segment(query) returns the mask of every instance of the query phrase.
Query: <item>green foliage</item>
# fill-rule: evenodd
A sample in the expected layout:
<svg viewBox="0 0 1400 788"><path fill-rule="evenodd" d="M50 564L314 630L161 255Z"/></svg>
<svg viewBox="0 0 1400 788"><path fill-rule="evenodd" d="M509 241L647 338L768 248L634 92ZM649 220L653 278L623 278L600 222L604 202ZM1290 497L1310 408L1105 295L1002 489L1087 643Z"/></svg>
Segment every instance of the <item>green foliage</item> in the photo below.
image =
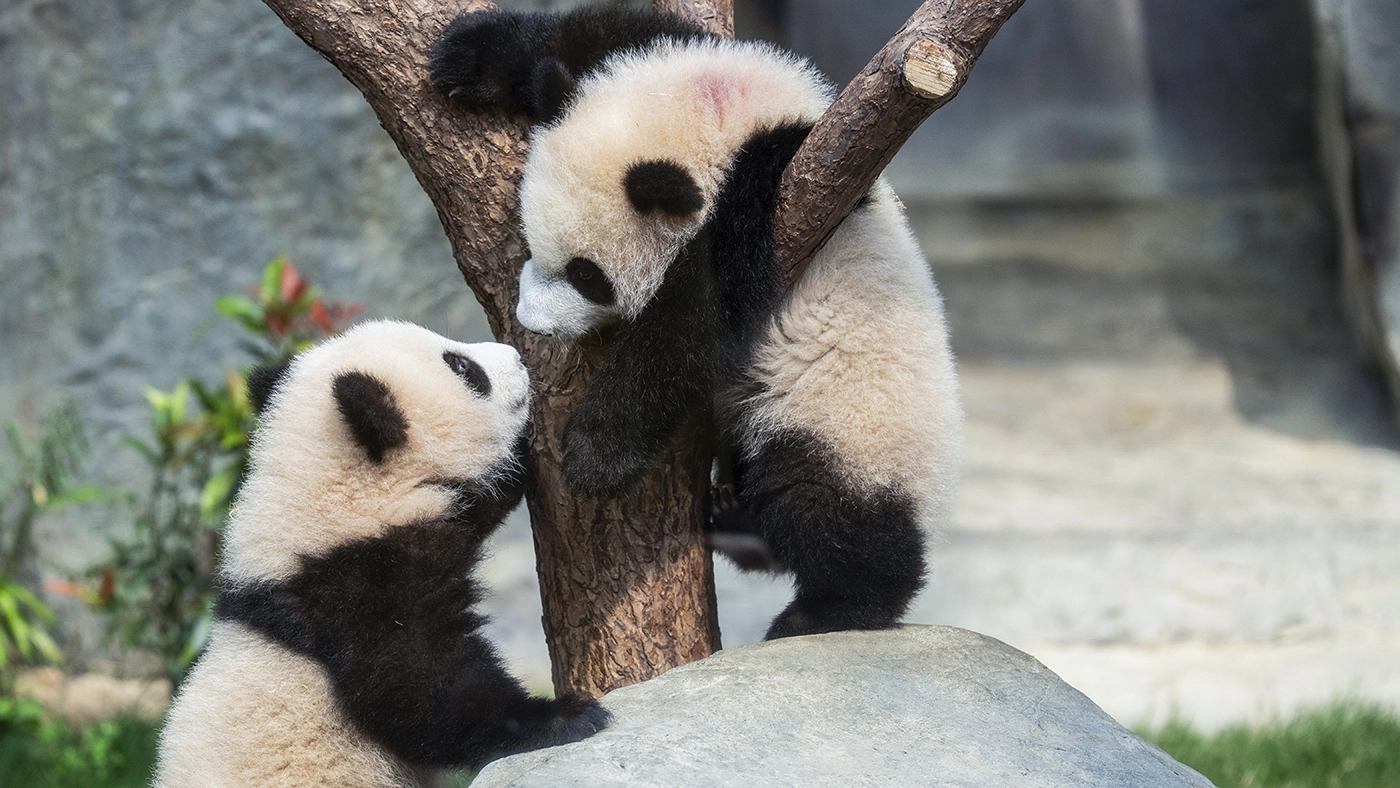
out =
<svg viewBox="0 0 1400 788"><path fill-rule="evenodd" d="M113 542L112 559L92 572L86 584L71 591L108 614L111 629L125 644L159 653L170 677L177 682L202 650L207 636L214 592L213 574L220 533L247 469L250 434L256 422L247 394L246 370L226 373L218 386L184 378L169 392L151 388L145 394L151 409L151 436L145 440L129 437L124 440L152 468L151 485L141 498L131 539ZM326 303L289 262L280 258L267 265L252 296L231 295L218 298L214 307L245 330L242 346L252 357L254 365L279 362L341 329L363 306Z"/></svg>
<svg viewBox="0 0 1400 788"><path fill-rule="evenodd" d="M55 621L51 610L19 579L32 549L33 526L43 514L70 505L120 499L122 493L84 484L79 479L80 467L89 447L73 402L63 401L49 409L36 436L27 436L16 420L8 420L3 427L9 457L0 470L0 672L11 666L13 660L58 662L61 654L47 627Z"/></svg>
<svg viewBox="0 0 1400 788"><path fill-rule="evenodd" d="M1378 706L1354 702L1341 702L1300 713L1289 720L1260 727L1232 726L1211 735L1204 735L1177 721L1145 734L1178 760L1201 772L1221 788L1393 788L1400 785L1400 717Z"/></svg>
<svg viewBox="0 0 1400 788"><path fill-rule="evenodd" d="M54 617L50 609L27 588L4 577L0 577L0 670L8 667L13 654L27 662L39 657L48 662L56 663L60 661L61 652L45 627L54 623Z"/></svg>
<svg viewBox="0 0 1400 788"><path fill-rule="evenodd" d="M78 731L60 722L48 720L39 704L0 696L0 775L2 784L35 788L136 788L148 785L153 768L159 728L153 723L135 720L118 720L103 722Z"/></svg>

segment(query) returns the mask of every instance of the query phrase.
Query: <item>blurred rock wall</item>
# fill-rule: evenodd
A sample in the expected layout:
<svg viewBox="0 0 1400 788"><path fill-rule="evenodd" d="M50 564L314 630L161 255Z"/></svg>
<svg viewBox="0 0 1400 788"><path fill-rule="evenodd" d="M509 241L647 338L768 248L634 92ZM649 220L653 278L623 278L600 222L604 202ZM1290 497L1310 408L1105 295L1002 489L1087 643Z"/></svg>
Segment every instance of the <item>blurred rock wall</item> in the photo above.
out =
<svg viewBox="0 0 1400 788"><path fill-rule="evenodd" d="M903 197L969 197L1160 196L1188 190L1293 185L1313 172L1312 28L1307 0L1036 0L1026 3L1004 26L977 64L960 96L925 123L890 166L889 176ZM920 0L895 0L854 4L844 0L790 0L776 12L790 47L811 57L840 85L854 75L920 4Z"/></svg>
<svg viewBox="0 0 1400 788"><path fill-rule="evenodd" d="M215 297L251 285L270 258L286 254L332 298L369 301L368 314L415 320L441 332L476 339L488 337L484 319L457 271L432 206L358 92L256 0L10 0L0 5L0 415L35 425L47 404L62 395L77 399L95 441L95 472L101 482L141 485L146 469L136 453L117 445L121 434L148 435L146 385L168 390L184 375L212 379L246 359L235 347L240 331L212 310ZM48 576L86 566L106 552L101 534L127 527L125 513L77 513L43 524L41 569Z"/></svg>

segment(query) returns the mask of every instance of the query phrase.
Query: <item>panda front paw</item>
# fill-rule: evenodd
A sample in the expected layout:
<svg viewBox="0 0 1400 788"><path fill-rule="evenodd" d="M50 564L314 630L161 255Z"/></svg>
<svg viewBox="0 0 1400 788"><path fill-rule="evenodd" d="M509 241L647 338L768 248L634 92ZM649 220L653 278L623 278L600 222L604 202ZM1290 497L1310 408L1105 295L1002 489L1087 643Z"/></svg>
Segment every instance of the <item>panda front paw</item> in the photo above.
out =
<svg viewBox="0 0 1400 788"><path fill-rule="evenodd" d="M538 123L561 104L571 84L567 70L553 55L556 20L546 15L500 11L487 11L465 14L455 19L429 51L429 79L434 88L471 111L501 111L525 114Z"/></svg>
<svg viewBox="0 0 1400 788"><path fill-rule="evenodd" d="M611 721L612 715L594 699L574 694L565 694L557 699L558 715L554 721L559 744L580 741L591 736L604 729Z"/></svg>

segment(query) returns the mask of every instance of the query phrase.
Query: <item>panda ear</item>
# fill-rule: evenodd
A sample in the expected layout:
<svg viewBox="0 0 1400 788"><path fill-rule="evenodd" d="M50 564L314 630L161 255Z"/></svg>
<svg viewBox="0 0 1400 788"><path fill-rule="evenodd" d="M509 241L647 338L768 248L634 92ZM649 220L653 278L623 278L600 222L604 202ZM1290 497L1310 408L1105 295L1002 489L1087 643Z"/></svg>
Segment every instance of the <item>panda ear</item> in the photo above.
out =
<svg viewBox="0 0 1400 788"><path fill-rule="evenodd" d="M260 366L250 372L247 379L247 396L255 414L262 415L266 408L272 394L285 378L290 365L290 361L283 361Z"/></svg>
<svg viewBox="0 0 1400 788"><path fill-rule="evenodd" d="M674 162L662 160L636 162L629 167L624 178L624 186L629 199L638 212L646 214L658 209L669 216L680 217L688 216L703 208L704 202L699 185L685 169Z"/></svg>
<svg viewBox="0 0 1400 788"><path fill-rule="evenodd" d="M346 421L354 438L374 463L381 463L388 451L407 443L408 422L388 386L376 377L362 372L353 371L339 374L333 380L333 394L340 412Z"/></svg>

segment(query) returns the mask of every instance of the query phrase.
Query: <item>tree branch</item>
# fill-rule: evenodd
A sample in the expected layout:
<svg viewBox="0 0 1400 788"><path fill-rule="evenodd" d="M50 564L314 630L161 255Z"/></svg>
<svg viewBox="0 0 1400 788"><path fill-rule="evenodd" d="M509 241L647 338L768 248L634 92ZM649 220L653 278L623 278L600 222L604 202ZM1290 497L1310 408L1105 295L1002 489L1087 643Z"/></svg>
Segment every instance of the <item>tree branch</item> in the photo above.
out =
<svg viewBox="0 0 1400 788"><path fill-rule="evenodd" d="M670 13L695 22L710 32L730 39L734 37L733 11L732 0L652 0L653 8L659 12Z"/></svg>
<svg viewBox="0 0 1400 788"><path fill-rule="evenodd" d="M891 159L923 121L957 94L987 43L1025 0L927 0L827 109L784 173L780 194L776 230L785 288L796 282L819 249L870 188Z"/></svg>

